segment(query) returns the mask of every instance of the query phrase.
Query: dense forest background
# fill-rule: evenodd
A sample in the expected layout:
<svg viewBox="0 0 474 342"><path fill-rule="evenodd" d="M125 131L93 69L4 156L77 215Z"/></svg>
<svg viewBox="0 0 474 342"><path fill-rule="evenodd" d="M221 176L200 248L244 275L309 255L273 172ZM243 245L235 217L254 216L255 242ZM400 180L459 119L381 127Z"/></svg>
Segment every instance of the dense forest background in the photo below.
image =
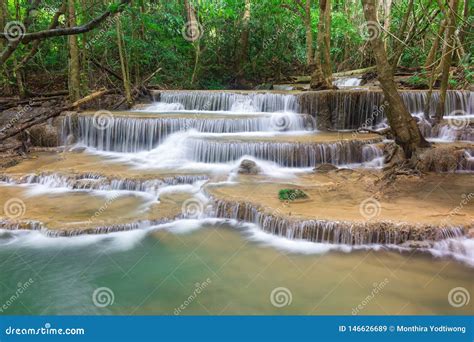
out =
<svg viewBox="0 0 474 342"><path fill-rule="evenodd" d="M292 75L311 75L325 46L329 52L329 65L332 73L375 66L375 62L369 42L374 34L382 36L395 66L406 68L414 75L409 79L415 86L427 87L430 79L438 79L446 51L451 54L449 88L465 88L473 79L473 41L472 36L473 14L468 0L379 0L377 11L380 27L371 27L364 17L363 8L360 0L192 0L122 1L123 5L102 0L49 0L45 1L1 0L0 26L5 29L0 44L2 56L12 43L17 46L1 65L0 87L4 96L8 95L62 91L73 85L76 99L99 87L123 87L123 77L130 88L146 79L152 84L165 88L198 88L211 89L252 87L258 84L281 81ZM62 35L29 41L18 38L29 33L86 25L108 11L112 13L95 28L77 35ZM325 26L329 26L329 37L324 36ZM322 14L323 5L329 6L329 11Z"/></svg>

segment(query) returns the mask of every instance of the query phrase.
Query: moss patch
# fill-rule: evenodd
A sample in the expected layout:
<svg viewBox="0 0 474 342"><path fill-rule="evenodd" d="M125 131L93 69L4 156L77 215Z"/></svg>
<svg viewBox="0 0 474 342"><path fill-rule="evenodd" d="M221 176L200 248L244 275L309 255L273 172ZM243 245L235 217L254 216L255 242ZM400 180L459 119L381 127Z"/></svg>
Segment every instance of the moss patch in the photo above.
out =
<svg viewBox="0 0 474 342"><path fill-rule="evenodd" d="M293 201L299 199L304 199L308 198L308 196L304 191L297 189L281 189L278 194L279 199L283 201L290 200L288 201Z"/></svg>

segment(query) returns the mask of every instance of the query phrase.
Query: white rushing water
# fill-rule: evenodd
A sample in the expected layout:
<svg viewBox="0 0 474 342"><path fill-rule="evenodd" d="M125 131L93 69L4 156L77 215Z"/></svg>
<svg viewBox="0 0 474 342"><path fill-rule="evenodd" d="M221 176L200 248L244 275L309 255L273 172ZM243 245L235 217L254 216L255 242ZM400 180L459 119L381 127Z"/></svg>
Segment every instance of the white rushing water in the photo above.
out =
<svg viewBox="0 0 474 342"><path fill-rule="evenodd" d="M107 234L89 235L83 235L68 237L50 237L39 231L31 231L19 230L15 231L0 229L0 246L4 247L37 249L50 248L62 249L66 247L71 248L79 248L89 246L96 246L105 251L124 251L136 248L147 235L157 230L166 230L174 234L188 234L200 229L212 227L225 227L229 226L241 232L245 239L260 245L291 253L311 255L320 255L333 251L347 253L360 250L390 250L400 252L408 252L412 249L395 245L368 244L356 245L321 243L295 239L293 240L262 231L258 225L251 223L243 223L235 220L212 218L201 218L197 219L183 219L164 224L154 225L143 224L141 228L122 232L115 232ZM419 251L429 253L437 258L447 257L455 259L467 265L474 267L474 240L460 237L436 242L431 248L421 249Z"/></svg>
<svg viewBox="0 0 474 342"><path fill-rule="evenodd" d="M333 84L334 85L338 87L353 87L360 86L362 82L362 80L361 78L353 77L342 77L334 79Z"/></svg>
<svg viewBox="0 0 474 342"><path fill-rule="evenodd" d="M383 152L377 141L340 140L333 142L308 143L293 141L290 137L317 134L315 120L312 116L300 113L300 103L295 95L268 93L196 92L175 92L160 93L156 102L139 111L150 113L143 117L116 116L107 127L96 127L93 115L80 115L76 123L70 117L63 123L64 136L74 133L78 138L80 146L86 147L86 152L104 157L105 161L124 163L135 169L168 173L219 175L220 182L237 182L239 175L238 170L243 160L247 159L254 162L269 182L275 179L292 179L298 174L312 171L313 167L323 163L330 163L343 167L381 168L383 164ZM108 192L143 196L148 201L159 201L160 197L176 193L187 193L206 205L210 204L210 199L203 193L202 188L207 179L191 178L184 182L170 183L151 181L140 182L96 179L92 174L90 178L73 180L49 175L32 177L28 182L29 194L33 196L47 193L53 187L55 192L88 191L98 196ZM155 229L169 229L177 233L186 233L210 224L227 223L241 230L249 240L291 252L307 254L319 254L333 250L348 252L357 249L378 249L385 248L405 250L393 244L395 240L388 240L386 245L362 242L354 246L346 244L351 234L340 243L318 242L300 240L299 235L290 238L266 232L254 224L240 224L233 220L220 220L207 218L207 212L193 220L181 220L168 224L150 227L145 225L141 230L145 232ZM434 134L432 124L421 113L427 97L423 94L416 93L403 96L425 136L442 141L459 140L456 127L443 126ZM447 255L467 262L472 259L472 246L460 238L441 241L428 250L435 255ZM472 110L471 99L452 91L448 97L447 109L457 105L466 110ZM113 234L113 239L121 239L122 235L132 234L131 241L142 239L146 234L126 232ZM349 121L357 122L367 110L362 102L361 108ZM365 100L369 104L379 101L380 94L368 94ZM341 86L355 86L359 79L342 80ZM381 117L376 127L386 127L386 119ZM472 163L472 156L468 150L465 163ZM446 120L459 120L459 115L454 115ZM469 112L463 118L471 119ZM100 241L89 238L91 242Z"/></svg>

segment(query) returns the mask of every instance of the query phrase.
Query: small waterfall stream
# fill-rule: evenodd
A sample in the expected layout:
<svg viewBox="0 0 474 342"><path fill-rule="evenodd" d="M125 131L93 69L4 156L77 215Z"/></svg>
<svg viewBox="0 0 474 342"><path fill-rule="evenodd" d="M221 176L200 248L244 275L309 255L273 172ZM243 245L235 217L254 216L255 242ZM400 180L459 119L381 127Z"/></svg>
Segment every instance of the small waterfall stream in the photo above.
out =
<svg viewBox="0 0 474 342"><path fill-rule="evenodd" d="M224 92L216 92L196 91L186 92L178 91L176 92L170 91L164 92L156 92L154 95L154 100L169 104L181 104L187 110L212 111L251 112L299 112L298 98L294 95L288 95L268 93L246 93Z"/></svg>

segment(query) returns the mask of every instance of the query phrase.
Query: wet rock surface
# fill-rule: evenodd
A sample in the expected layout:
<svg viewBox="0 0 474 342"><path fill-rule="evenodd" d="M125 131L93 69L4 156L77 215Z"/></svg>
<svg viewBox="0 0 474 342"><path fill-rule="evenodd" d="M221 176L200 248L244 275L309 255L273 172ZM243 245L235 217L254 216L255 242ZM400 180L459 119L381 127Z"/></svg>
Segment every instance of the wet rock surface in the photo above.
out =
<svg viewBox="0 0 474 342"><path fill-rule="evenodd" d="M327 163L323 163L323 164L316 166L313 170L316 172L320 172L324 173L336 170L339 168L331 164Z"/></svg>
<svg viewBox="0 0 474 342"><path fill-rule="evenodd" d="M244 174L255 175L261 173L261 169L254 161L246 159L244 159L240 164L238 170L236 171L240 174Z"/></svg>

